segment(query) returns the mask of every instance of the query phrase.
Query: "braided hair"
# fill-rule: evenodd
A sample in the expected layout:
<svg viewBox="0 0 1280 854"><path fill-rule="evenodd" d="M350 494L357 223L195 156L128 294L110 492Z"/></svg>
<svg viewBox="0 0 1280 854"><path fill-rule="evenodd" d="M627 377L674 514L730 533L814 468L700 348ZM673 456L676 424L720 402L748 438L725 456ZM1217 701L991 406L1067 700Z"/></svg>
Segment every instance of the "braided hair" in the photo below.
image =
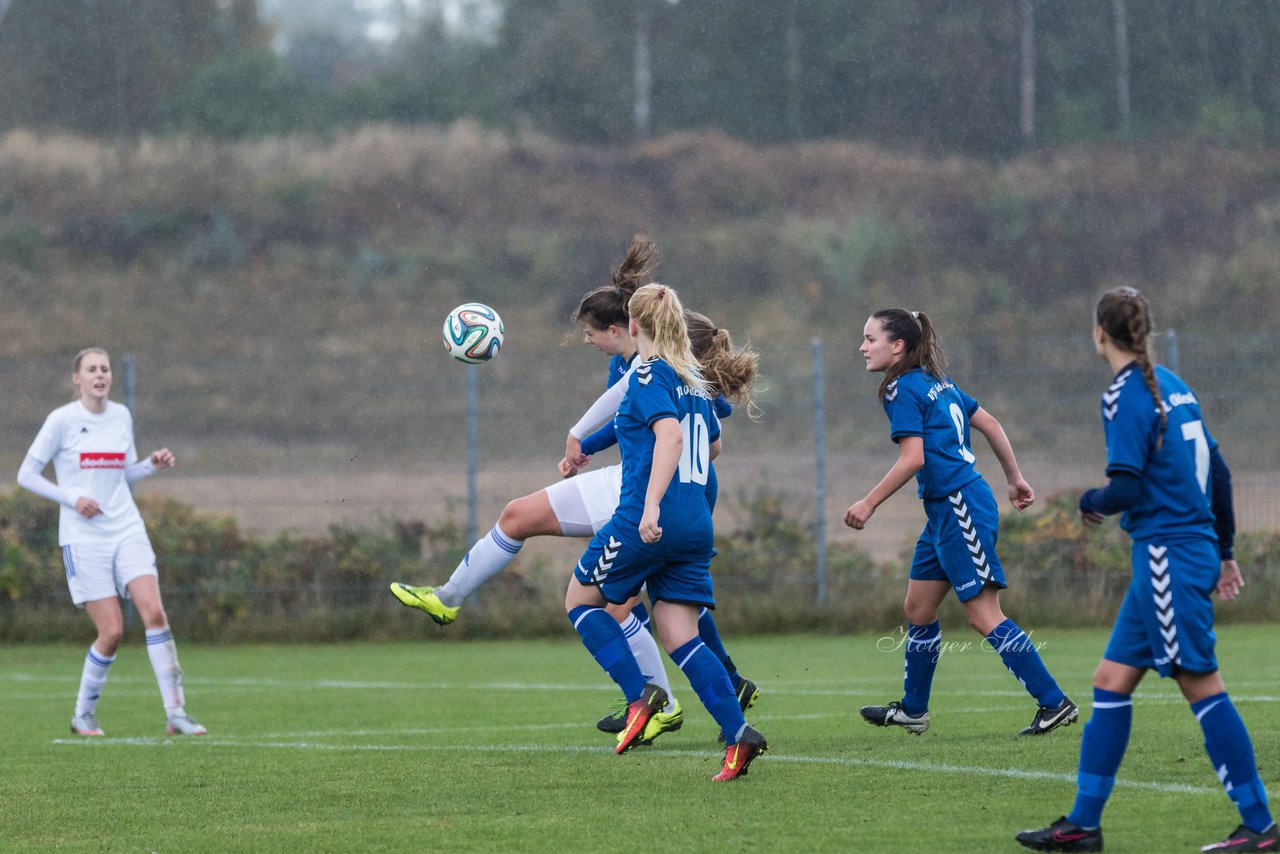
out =
<svg viewBox="0 0 1280 854"><path fill-rule="evenodd" d="M904 340L905 346L901 358L886 369L878 391L879 398L883 403L888 387L905 373L919 367L936 380L943 380L946 357L938 344L935 329L925 312L893 308L877 310L871 317L880 321L883 330L889 341Z"/></svg>
<svg viewBox="0 0 1280 854"><path fill-rule="evenodd" d="M1163 406L1155 374L1150 342L1153 326L1153 321L1148 302L1137 289L1130 287L1120 287L1107 292L1099 299L1096 309L1097 325L1120 347L1134 355L1147 387L1153 398L1160 420L1160 429L1156 441L1156 450L1161 447L1167 424L1167 415Z"/></svg>

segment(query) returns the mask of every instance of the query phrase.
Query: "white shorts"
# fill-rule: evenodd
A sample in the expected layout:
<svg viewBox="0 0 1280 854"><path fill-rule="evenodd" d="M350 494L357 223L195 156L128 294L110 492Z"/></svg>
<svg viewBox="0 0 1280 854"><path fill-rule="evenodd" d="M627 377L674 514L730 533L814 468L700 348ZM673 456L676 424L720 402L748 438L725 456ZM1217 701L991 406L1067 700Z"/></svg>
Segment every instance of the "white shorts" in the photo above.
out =
<svg viewBox="0 0 1280 854"><path fill-rule="evenodd" d="M563 535L569 537L590 537L604 525L614 514L619 503L621 482L621 464L615 464L602 469L590 470L563 480L545 489L552 508L560 524Z"/></svg>
<svg viewBox="0 0 1280 854"><path fill-rule="evenodd" d="M136 578L149 575L158 576L155 553L146 534L136 534L114 543L85 543L62 545L62 552L68 585L74 605L82 608L86 602L116 597L128 598L127 585Z"/></svg>

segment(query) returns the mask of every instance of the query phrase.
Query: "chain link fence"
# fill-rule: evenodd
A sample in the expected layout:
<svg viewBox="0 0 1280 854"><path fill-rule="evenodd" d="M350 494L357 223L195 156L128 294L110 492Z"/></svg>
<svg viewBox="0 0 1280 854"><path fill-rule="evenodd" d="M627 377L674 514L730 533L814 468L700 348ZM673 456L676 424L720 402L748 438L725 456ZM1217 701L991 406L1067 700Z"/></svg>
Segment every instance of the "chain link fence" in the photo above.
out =
<svg viewBox="0 0 1280 854"><path fill-rule="evenodd" d="M244 535L321 534L334 525L361 527L461 525L468 517L467 370L432 347L388 345L379 357L330 351L319 341L314 352L226 354L210 359L132 352L137 377L133 393L139 452L167 445L178 454L179 467L139 484L139 494L171 497L202 511L230 515ZM821 342L819 362L811 340L755 342L762 353L757 421L739 407L725 426L718 530L748 530L753 499L773 495L784 512L837 551L860 551L896 591L923 515L911 485L887 502L864 532L852 532L840 522L844 509L884 476L896 454L876 392L880 376L866 374L855 336ZM991 335L943 338L952 377L1003 423L1041 504L1054 493L1103 483L1105 454L1097 402L1111 374L1074 327L1071 335L1030 339ZM509 335L507 348L493 362L476 368L476 516L482 534L508 501L551 483L567 429L604 385L605 369L599 355L582 346L534 345ZM1280 531L1280 446L1275 425L1280 399L1272 379L1280 366L1280 333L1227 336L1182 332L1163 335L1159 351L1199 393L1208 424L1233 470L1238 527L1243 531ZM46 412L70 398L67 365L41 360L6 359L0 367L7 405L0 411L1 460L14 475ZM583 543L545 538L528 545L519 562L542 567L560 587ZM322 593L325 602L375 602L385 589L381 581ZM804 579L802 599L825 599L825 548L819 548L813 577ZM979 441L979 467L1001 496L999 466ZM202 591L167 586L164 593L171 608ZM453 566L421 566L421 581L442 581ZM116 399L124 400L122 354L118 354Z"/></svg>

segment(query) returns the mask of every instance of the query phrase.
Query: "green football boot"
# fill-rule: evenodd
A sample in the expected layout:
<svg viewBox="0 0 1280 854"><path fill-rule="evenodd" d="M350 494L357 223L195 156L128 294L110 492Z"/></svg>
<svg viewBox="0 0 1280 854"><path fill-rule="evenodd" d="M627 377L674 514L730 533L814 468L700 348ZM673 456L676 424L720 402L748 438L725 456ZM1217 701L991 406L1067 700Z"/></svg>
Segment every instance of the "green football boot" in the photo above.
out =
<svg viewBox="0 0 1280 854"><path fill-rule="evenodd" d="M452 623L457 617L461 607L449 607L443 604L431 586L414 587L397 582L390 584L391 593L403 604L426 612L434 622L442 626Z"/></svg>

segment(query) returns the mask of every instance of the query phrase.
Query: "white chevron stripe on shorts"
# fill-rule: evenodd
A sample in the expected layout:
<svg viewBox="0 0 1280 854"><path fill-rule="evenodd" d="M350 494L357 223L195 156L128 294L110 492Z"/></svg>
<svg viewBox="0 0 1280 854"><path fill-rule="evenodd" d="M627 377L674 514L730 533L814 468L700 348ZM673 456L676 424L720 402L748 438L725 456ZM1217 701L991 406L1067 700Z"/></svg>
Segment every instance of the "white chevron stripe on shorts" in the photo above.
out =
<svg viewBox="0 0 1280 854"><path fill-rule="evenodd" d="M602 547L602 553L591 575L591 583L601 583L607 577L620 550L622 543L610 535L609 542Z"/></svg>
<svg viewBox="0 0 1280 854"><path fill-rule="evenodd" d="M1171 664L1180 665L1180 648L1175 620L1167 547L1150 544L1147 546L1148 558L1148 566L1151 577L1152 593L1163 643L1164 652Z"/></svg>
<svg viewBox="0 0 1280 854"><path fill-rule="evenodd" d="M953 511L957 517L973 563L978 576L985 582L991 581L991 570L984 550L978 538L978 532L966 503L961 492L957 492L949 496Z"/></svg>

